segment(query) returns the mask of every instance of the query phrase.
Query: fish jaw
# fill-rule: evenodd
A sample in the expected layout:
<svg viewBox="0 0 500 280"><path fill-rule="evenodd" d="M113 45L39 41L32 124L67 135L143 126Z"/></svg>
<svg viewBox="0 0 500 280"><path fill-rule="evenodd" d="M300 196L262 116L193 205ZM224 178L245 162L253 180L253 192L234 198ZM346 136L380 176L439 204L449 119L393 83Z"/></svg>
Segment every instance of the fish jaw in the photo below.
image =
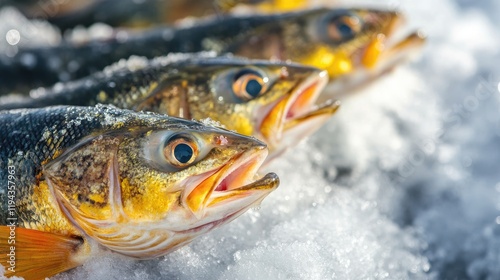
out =
<svg viewBox="0 0 500 280"><path fill-rule="evenodd" d="M260 167L267 157L268 151L259 146L242 154L237 155L224 166L214 172L210 172L207 177L203 178L197 186L184 195L184 202L196 217L201 220L203 216L210 216L216 220L222 219L232 212L238 212L241 208L241 200L248 201L242 205L248 205L264 197L277 187L279 183L279 179L272 180L268 180L274 176L269 174L253 182L252 181ZM226 208L216 215L214 209L219 209ZM207 215L207 211L212 214Z"/></svg>
<svg viewBox="0 0 500 280"><path fill-rule="evenodd" d="M387 22L365 47L357 54L360 58L354 58L361 62L361 66L369 70L381 69L380 65L384 65L394 57L408 56L410 52L418 50L425 44L425 38L421 32L412 32L401 39L397 40L396 36L398 32L404 24L406 20L402 14L398 12L381 12L380 21Z"/></svg>
<svg viewBox="0 0 500 280"><path fill-rule="evenodd" d="M374 68L378 62L382 53L384 53L387 47L387 40L395 31L400 25L402 21L402 17L399 13L395 13L388 12L384 13L380 12L375 16L372 19L374 26L378 26L376 22L380 22L379 27L371 34L371 38L364 47L362 47L358 53L359 57L358 59L361 67L364 67L368 69ZM353 56L353 58L356 58L356 52Z"/></svg>
<svg viewBox="0 0 500 280"><path fill-rule="evenodd" d="M281 147L295 144L314 131L332 115L338 109L339 103L331 100L327 100L319 105L315 105L328 81L328 73L325 71L321 71L310 76L296 86L291 94L282 98L268 111L259 125L259 129L261 136L269 146L270 150L270 157L274 157L275 151L283 149ZM302 127L301 131L305 134L289 133L298 127Z"/></svg>
<svg viewBox="0 0 500 280"><path fill-rule="evenodd" d="M332 81L340 77L348 76L360 71L378 69L380 64L384 64L396 51L401 52L407 48L421 46L423 42L423 38L418 39L412 34L408 36L399 42L395 42L395 36L405 22L405 18L400 12L364 9L347 9L345 15L350 15L358 18L364 24L360 31L351 38L345 38L340 41L328 41L328 39L318 39L324 43L318 45L307 54L296 59L298 61L304 64L327 70ZM332 14L338 13L340 10L330 10L318 21L314 21L315 25L323 23ZM326 29L320 29L317 33L311 32L313 38L325 38Z"/></svg>
<svg viewBox="0 0 500 280"><path fill-rule="evenodd" d="M417 31L408 35L403 39L387 48L378 56L376 64L370 68L362 67L348 75L341 77L339 77L331 81L325 91L329 93L321 97L323 99L330 98L332 95L339 99L352 94L364 88L381 77L387 74L400 65L406 62L419 53L426 40L424 35L421 32Z"/></svg>
<svg viewBox="0 0 500 280"><path fill-rule="evenodd" d="M426 39L425 35L419 31L414 31L406 36L402 39L398 41L389 44L389 46L381 55L378 63L374 69L385 69L390 68L385 65L396 65L396 64L406 60L413 54L418 52L425 45Z"/></svg>

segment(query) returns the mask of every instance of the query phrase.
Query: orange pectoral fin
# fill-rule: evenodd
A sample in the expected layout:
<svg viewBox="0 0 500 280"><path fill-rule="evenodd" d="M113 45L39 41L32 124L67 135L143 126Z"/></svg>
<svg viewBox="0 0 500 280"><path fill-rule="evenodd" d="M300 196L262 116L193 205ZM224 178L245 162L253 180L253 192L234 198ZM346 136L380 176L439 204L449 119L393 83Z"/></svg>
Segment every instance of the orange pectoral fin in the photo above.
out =
<svg viewBox="0 0 500 280"><path fill-rule="evenodd" d="M5 276L16 276L23 277L27 280L36 279L43 279L65 271L80 265L83 261L82 256L84 241L83 237L73 236L68 236L17 227L0 226L0 262L5 268ZM90 252L86 250L87 254Z"/></svg>

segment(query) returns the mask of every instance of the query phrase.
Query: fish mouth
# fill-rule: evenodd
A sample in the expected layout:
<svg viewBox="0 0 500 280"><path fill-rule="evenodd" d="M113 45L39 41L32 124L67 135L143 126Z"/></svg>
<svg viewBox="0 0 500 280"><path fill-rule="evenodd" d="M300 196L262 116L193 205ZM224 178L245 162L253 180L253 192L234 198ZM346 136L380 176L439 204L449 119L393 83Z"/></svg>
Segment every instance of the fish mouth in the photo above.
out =
<svg viewBox="0 0 500 280"><path fill-rule="evenodd" d="M354 52L351 57L356 69L345 75L337 77L328 84L326 91L328 94L321 97L323 99L333 96L340 99L364 88L388 73L389 73L398 66L406 62L416 54L418 54L425 43L426 39L422 32L418 31L414 31L408 34L402 34L397 30L404 23L404 19L399 13L393 13L393 17L382 31L379 31L376 37Z"/></svg>
<svg viewBox="0 0 500 280"><path fill-rule="evenodd" d="M333 114L337 111L340 102L332 100L327 100L317 105L317 101L328 81L328 75L327 71L321 71L311 75L296 85L289 94L279 100L270 107L267 112L256 112L260 115L265 116L260 123L259 130L262 137L268 145L271 150L275 150L281 147L292 145L289 141L297 142L309 134L315 131L318 126L322 124ZM300 127L302 134L291 137L288 134Z"/></svg>
<svg viewBox="0 0 500 280"><path fill-rule="evenodd" d="M375 69L387 68L387 65L391 65L395 64L394 61L402 62L412 53L418 51L425 44L425 37L421 32L417 31L404 35L404 37L398 36L399 31L406 21L405 17L400 12L392 12L381 15L380 18L389 17L389 19L378 19L381 21L385 21L387 22L374 38L368 42L366 46L362 48L353 55L366 69L372 70Z"/></svg>
<svg viewBox="0 0 500 280"><path fill-rule="evenodd" d="M258 146L237 155L231 159L223 166L215 170L197 176L195 187L189 190L187 188L182 199L184 203L187 207L197 219L205 221L210 220L204 225L219 223L226 221L231 217L235 218L237 213L243 213L244 210L261 200L279 186L279 179L276 174L270 173L258 179L257 171L266 159L268 152L264 146Z"/></svg>

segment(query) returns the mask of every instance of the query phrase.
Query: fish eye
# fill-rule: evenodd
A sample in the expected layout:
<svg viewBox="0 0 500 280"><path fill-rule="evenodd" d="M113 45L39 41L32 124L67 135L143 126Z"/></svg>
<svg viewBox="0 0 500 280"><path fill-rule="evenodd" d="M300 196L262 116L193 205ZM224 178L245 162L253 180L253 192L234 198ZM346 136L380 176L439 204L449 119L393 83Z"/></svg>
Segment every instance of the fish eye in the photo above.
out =
<svg viewBox="0 0 500 280"><path fill-rule="evenodd" d="M194 162L198 155L199 151L197 144L195 141L184 135L174 135L166 141L166 143L163 149L163 153L165 157L169 162L169 163L178 168L186 167Z"/></svg>
<svg viewBox="0 0 500 280"><path fill-rule="evenodd" d="M150 167L163 172L176 172L190 167L206 157L212 149L213 145L210 141L206 141L197 131L189 130L177 131L165 130L161 130L156 132L149 132L144 135L147 139L143 143L143 152L142 157Z"/></svg>
<svg viewBox="0 0 500 280"><path fill-rule="evenodd" d="M363 22L359 17L352 14L345 14L343 15L337 15L332 17L327 21L326 26L326 35L329 40L334 41L341 41L353 38L358 33L362 30Z"/></svg>
<svg viewBox="0 0 500 280"><path fill-rule="evenodd" d="M266 82L260 73L250 70L244 70L237 73L234 77L234 81L232 87L233 92L239 99L247 101L256 98L266 90Z"/></svg>

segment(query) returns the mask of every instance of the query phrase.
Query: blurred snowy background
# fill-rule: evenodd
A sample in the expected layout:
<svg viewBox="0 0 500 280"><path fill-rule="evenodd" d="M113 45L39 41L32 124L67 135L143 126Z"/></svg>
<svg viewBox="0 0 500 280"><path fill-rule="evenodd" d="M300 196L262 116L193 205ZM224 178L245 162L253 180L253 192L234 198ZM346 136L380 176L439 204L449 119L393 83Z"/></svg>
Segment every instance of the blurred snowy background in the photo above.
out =
<svg viewBox="0 0 500 280"><path fill-rule="evenodd" d="M282 182L281 187L267 198L258 209L253 209L232 223L163 258L139 263L111 253L105 253L73 271L58 276L53 279L356 279L500 279L500 16L500 2L492 0L462 0L344 1L350 4L368 3L372 6L402 10L408 17L408 28L421 28L428 36L428 41L419 59L398 69L369 88L344 99L342 109L322 130L268 167L280 175ZM56 42L58 37L49 31L42 37Z"/></svg>

